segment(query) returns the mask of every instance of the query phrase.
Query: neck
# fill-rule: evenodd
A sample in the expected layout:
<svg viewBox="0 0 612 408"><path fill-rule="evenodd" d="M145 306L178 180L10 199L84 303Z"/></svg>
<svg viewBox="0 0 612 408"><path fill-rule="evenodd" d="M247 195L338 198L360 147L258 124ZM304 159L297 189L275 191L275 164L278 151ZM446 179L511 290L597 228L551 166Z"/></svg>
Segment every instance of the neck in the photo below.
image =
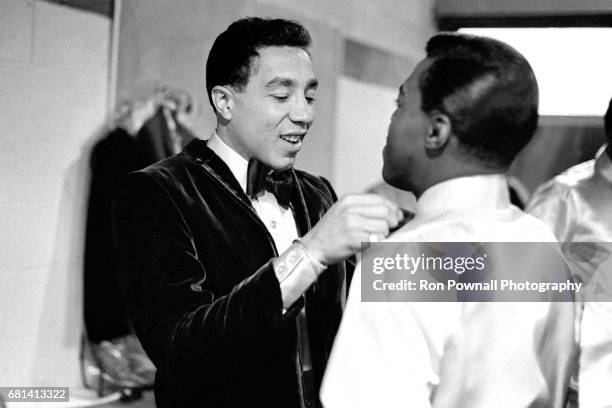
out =
<svg viewBox="0 0 612 408"><path fill-rule="evenodd" d="M217 126L215 131L218 137L229 147L237 153L246 160L250 160L249 155L242 149L240 145L236 143L229 128L217 122Z"/></svg>
<svg viewBox="0 0 612 408"><path fill-rule="evenodd" d="M436 163L435 169L430 169L422 173L424 173L421 183L416 187L414 193L418 199L426 190L435 185L448 180L456 178L480 175L503 174L507 173L507 169L491 168L476 164L468 163L460 163L456 161L450 161L443 164Z"/></svg>

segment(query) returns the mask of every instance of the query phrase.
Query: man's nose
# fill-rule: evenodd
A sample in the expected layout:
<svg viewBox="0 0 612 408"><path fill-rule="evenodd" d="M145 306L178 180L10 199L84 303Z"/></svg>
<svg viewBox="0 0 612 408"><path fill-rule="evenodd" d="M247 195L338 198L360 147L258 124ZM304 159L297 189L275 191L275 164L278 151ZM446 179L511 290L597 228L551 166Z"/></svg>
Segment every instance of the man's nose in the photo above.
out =
<svg viewBox="0 0 612 408"><path fill-rule="evenodd" d="M291 109L289 117L291 121L304 123L308 126L313 122L314 118L314 106L310 103L303 97L296 100Z"/></svg>

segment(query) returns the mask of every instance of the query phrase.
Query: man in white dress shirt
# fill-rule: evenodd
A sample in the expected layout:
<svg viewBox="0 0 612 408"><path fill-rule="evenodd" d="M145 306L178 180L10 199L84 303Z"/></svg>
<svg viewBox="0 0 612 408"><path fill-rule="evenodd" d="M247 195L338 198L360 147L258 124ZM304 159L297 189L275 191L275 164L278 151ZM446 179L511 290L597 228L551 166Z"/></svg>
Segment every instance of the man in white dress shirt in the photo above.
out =
<svg viewBox="0 0 612 408"><path fill-rule="evenodd" d="M527 211L547 223L563 245L564 253L577 274L581 275L584 281L589 284L583 310L580 322L580 360L578 377L579 387L579 407L584 408L604 408L612 406L612 391L609 387L612 383L612 305L610 301L612 276L612 99L603 120L608 143L598 153L595 159L576 165L538 188L528 204Z"/></svg>
<svg viewBox="0 0 612 408"><path fill-rule="evenodd" d="M415 218L386 239L390 242L555 242L555 238L543 223L510 204L505 172L516 155L529 141L537 125L538 90L534 75L527 61L516 50L496 40L457 34L440 33L428 41L426 57L400 87L396 110L392 115L384 155L383 179L396 187L414 192L418 199ZM361 274L367 272L357 265L347 305L327 368L321 392L321 400L326 408L347 407L509 407L561 407L564 403L567 385L574 360L573 303L488 303L390 302L368 303L361 301Z"/></svg>

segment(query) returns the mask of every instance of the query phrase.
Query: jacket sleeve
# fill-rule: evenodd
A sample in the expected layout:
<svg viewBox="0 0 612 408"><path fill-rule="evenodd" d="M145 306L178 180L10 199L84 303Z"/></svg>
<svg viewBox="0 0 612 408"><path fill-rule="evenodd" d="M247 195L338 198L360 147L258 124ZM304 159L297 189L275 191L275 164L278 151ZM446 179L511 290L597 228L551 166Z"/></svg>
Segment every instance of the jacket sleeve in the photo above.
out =
<svg viewBox="0 0 612 408"><path fill-rule="evenodd" d="M213 359L228 352L256 347L262 344L295 316L302 304L296 304L283 316L279 284L270 261L263 265L224 296L216 297L208 288L206 271L198 257L190 227L167 190L144 171L131 174L120 183L114 198L112 209L113 231L120 267L121 282L135 328L148 354L157 366L176 359ZM194 282L194 276L202 279Z"/></svg>

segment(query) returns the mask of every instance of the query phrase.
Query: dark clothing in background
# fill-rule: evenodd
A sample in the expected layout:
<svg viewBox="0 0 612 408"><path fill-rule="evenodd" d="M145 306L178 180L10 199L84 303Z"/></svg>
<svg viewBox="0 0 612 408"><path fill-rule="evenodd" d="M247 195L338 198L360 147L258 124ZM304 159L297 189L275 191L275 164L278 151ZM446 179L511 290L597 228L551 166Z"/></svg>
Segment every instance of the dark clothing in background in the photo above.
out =
<svg viewBox="0 0 612 408"><path fill-rule="evenodd" d="M118 182L126 174L149 165L174 154L171 135L161 107L143 126L135 138L122 128L115 128L93 148L90 163L92 173L86 225L86 235L84 261L84 317L88 338L92 342L97 343L104 340L114 339L131 333L131 327L118 281L118 267L112 237L110 214L111 200ZM190 140L193 136L180 126L179 138Z"/></svg>
<svg viewBox="0 0 612 408"><path fill-rule="evenodd" d="M135 170L134 147L134 138L123 129L117 127L94 147L90 160L92 174L87 216L84 264L84 318L89 340L96 343L101 341L120 337L130 333L130 326L117 278L117 266L112 239L112 232L110 218L110 206L115 187L120 178L131 171Z"/></svg>
<svg viewBox="0 0 612 408"><path fill-rule="evenodd" d="M170 134L169 128L161 108L156 111L156 113L150 119L143 124L136 137L135 144L135 170L144 168L149 165L178 153L172 146L172 140Z"/></svg>
<svg viewBox="0 0 612 408"><path fill-rule="evenodd" d="M225 163L207 147L204 141L194 140L179 154L128 176L118 188L113 205L113 226L121 267L121 282L128 296L127 302L136 331L146 351L158 368L155 386L157 407L301 407L303 390L297 340L296 315L305 303L315 388L317 393L340 320L345 292L345 263L331 266L284 315L280 287L270 259L278 255L273 239L253 208L251 202ZM323 215L337 198L326 180L298 171L291 171L294 182L291 204L300 236L306 233Z"/></svg>

